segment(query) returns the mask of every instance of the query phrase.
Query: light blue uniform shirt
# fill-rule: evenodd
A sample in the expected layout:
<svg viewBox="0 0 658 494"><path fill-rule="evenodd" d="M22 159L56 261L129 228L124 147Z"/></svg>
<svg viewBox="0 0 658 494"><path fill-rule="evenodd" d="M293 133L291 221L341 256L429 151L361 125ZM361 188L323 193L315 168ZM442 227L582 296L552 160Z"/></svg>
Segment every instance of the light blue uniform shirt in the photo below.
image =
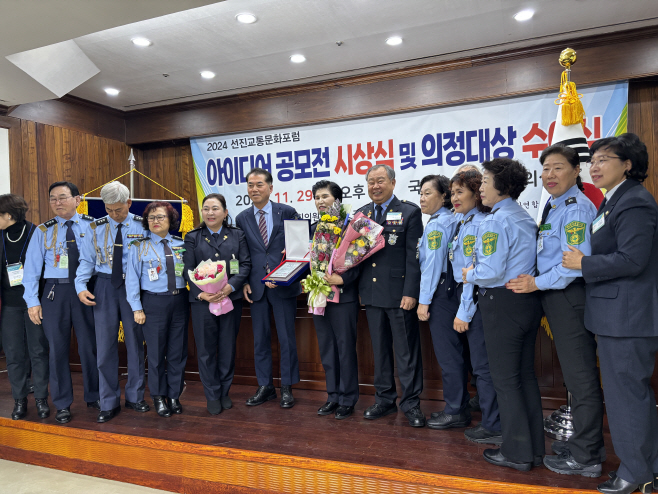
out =
<svg viewBox="0 0 658 494"><path fill-rule="evenodd" d="M38 296L39 285L42 269L45 264L44 277L55 279L69 279L69 268L59 268L59 263L55 263L56 255L66 255L66 235L67 231L66 220L57 216L37 227L33 235L27 249L23 280L24 292L23 296L28 308L41 305ZM91 232L89 225L95 220L91 216L75 214L70 220L74 222L71 227L73 231L79 251L83 241ZM54 243L53 237L55 230L57 231Z"/></svg>
<svg viewBox="0 0 658 494"><path fill-rule="evenodd" d="M479 227L486 214L481 212L475 208L464 215L460 215L462 218L462 225L456 240L453 235L452 245L453 261L452 260L454 278L457 283L462 283L462 268L466 268L472 264ZM474 284L466 283L463 287L459 308L457 314L457 318L470 323L477 309L477 307L473 299Z"/></svg>
<svg viewBox="0 0 658 494"><path fill-rule="evenodd" d="M140 295L140 289L156 293L166 293L168 286L168 279L163 240L160 236L149 233L150 236L131 247L125 282L128 301L134 311L142 310ZM182 238L168 233L164 238L169 241L169 246L174 256L174 264L183 262L183 254L184 242ZM151 281L148 272L149 268L156 268L160 266L157 280ZM186 282L182 276L176 276L176 289L182 289L186 287Z"/></svg>
<svg viewBox="0 0 658 494"><path fill-rule="evenodd" d="M268 202L262 209L265 213L264 217L265 217L268 241L271 237L272 232L273 228L273 219L272 215L273 213L273 209L272 202L268 200ZM260 213L259 212L260 210L254 206L254 212L256 223L259 226Z"/></svg>
<svg viewBox="0 0 658 494"><path fill-rule="evenodd" d="M535 279L536 286L539 290L558 289L564 289L577 277L582 277L582 271L563 268L562 263L562 251L569 251L569 245L579 249L586 256L591 255L590 232L590 226L596 215L597 209L590 200L575 185L563 195L554 199L550 199L551 209L548 214L545 224L541 226L537 243L537 270L539 274Z"/></svg>
<svg viewBox="0 0 658 494"><path fill-rule="evenodd" d="M419 251L419 258L421 273L419 303L427 305L431 303L442 273L447 272L447 261L448 245L454 234L458 222L448 208L443 207L430 217L420 240Z"/></svg>
<svg viewBox="0 0 658 494"><path fill-rule="evenodd" d="M112 253L119 223L106 216L92 223L88 236L87 234L82 242L80 252L80 263L76 272L75 287L78 294L87 289L87 284L92 275L96 273L112 274L112 266L108 258ZM122 223L122 243L123 247L122 266L124 275L128 265L130 249L135 247L131 243L147 235L147 230L143 229L141 216L129 213L127 217Z"/></svg>
<svg viewBox="0 0 658 494"><path fill-rule="evenodd" d="M467 281L483 288L503 287L509 280L516 278L521 274L527 274L534 276L536 269L536 258L537 224L530 216L527 211L510 197L501 201L494 206L492 213L488 214L480 223L476 245L476 261L475 268L467 273Z"/></svg>

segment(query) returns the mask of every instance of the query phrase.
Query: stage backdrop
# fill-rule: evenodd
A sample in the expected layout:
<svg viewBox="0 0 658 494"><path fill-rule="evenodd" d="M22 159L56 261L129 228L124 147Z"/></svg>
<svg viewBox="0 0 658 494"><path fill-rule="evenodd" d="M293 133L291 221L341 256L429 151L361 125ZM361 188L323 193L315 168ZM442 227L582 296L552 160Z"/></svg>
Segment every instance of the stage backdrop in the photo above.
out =
<svg viewBox="0 0 658 494"><path fill-rule="evenodd" d="M395 195L417 203L419 192L419 181L427 174L441 174L451 177L458 166L467 163L476 164L495 157L509 157L521 160L533 174L533 182L520 197L519 202L533 217L537 217L540 207L541 188L539 155L550 141L557 112L556 92L482 103L334 123L219 136L191 138L199 204L207 193L220 192L225 196L232 217L250 205L245 178L250 168L259 167L269 170L274 176L273 200L293 205L302 216L315 221L317 217L311 190L312 185L322 179L334 181L343 188L344 202L357 208L369 201L364 173L374 164L388 164L396 170ZM627 114L628 82L579 89L586 113L585 132L590 143L599 138L626 132Z"/></svg>

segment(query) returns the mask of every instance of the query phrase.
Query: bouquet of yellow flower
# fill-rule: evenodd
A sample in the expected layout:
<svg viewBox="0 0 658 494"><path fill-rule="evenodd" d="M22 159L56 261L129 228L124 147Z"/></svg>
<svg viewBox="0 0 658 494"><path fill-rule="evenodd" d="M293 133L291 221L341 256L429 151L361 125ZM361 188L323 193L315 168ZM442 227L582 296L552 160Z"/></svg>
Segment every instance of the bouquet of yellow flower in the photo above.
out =
<svg viewBox="0 0 658 494"><path fill-rule="evenodd" d="M385 241L382 233L383 227L359 212L352 220L347 227L339 245L333 252L331 260L331 264L334 271L340 274L357 265L384 247Z"/></svg>

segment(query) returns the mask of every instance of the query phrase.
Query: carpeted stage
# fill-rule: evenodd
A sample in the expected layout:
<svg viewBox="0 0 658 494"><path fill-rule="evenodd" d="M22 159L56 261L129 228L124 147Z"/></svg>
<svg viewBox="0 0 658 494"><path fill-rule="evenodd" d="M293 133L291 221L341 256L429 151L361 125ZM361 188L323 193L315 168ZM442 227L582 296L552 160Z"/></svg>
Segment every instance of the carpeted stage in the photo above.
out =
<svg viewBox="0 0 658 494"><path fill-rule="evenodd" d="M597 484L606 479L561 476L541 467L525 473L490 465L481 458L484 447L466 441L461 430L440 431L410 428L402 412L376 421L363 420L362 413L374 400L373 396L362 396L353 416L342 421L316 415L316 410L325 400L325 392L295 389L296 404L293 409L282 410L276 400L257 407L246 407L243 402L255 389L250 386L234 386L230 392L235 407L214 417L207 414L202 386L199 381L189 381L181 398L184 414L160 419L153 410L144 414L125 409L109 423L97 424L97 410L87 408L83 400L81 374L73 373L75 401L72 407L73 420L62 427L54 421L55 411L51 402L51 417L38 420L33 395L29 396L29 412L25 421L10 420L13 403L6 371L0 375L0 458L184 493L271 492L300 493L525 493L569 493L595 490ZM608 428L605 435L608 459L604 467L604 476L619 463L611 447ZM443 402L425 401L420 405L426 415L443 407ZM475 413L473 423L478 424L481 414Z"/></svg>

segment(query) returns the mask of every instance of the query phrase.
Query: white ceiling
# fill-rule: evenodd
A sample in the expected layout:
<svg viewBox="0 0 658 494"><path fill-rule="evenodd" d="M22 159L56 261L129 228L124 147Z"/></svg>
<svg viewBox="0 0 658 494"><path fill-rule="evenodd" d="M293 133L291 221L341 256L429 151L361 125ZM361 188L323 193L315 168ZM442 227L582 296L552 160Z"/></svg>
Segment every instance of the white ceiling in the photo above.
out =
<svg viewBox="0 0 658 494"><path fill-rule="evenodd" d="M89 34L71 31L74 40L101 72L73 90L72 95L124 110L129 110L353 75L421 64L606 32L616 31L658 24L658 0L266 0L227 0L222 2L100 31ZM520 24L512 18L515 13L527 7L537 11L532 20ZM234 15L249 11L259 18L251 25L238 24ZM154 42L149 48L137 48L129 41L136 36L145 36ZM405 40L401 46L387 46L383 41L394 34ZM289 57L296 52L305 55L308 60L300 65L291 63ZM203 80L199 74L201 70L210 70L218 74L213 80ZM104 93L106 86L120 89L120 95L111 98ZM89 10L99 2L86 0ZM145 0L133 0L130 5L141 5ZM0 77L0 99L4 99Z"/></svg>

